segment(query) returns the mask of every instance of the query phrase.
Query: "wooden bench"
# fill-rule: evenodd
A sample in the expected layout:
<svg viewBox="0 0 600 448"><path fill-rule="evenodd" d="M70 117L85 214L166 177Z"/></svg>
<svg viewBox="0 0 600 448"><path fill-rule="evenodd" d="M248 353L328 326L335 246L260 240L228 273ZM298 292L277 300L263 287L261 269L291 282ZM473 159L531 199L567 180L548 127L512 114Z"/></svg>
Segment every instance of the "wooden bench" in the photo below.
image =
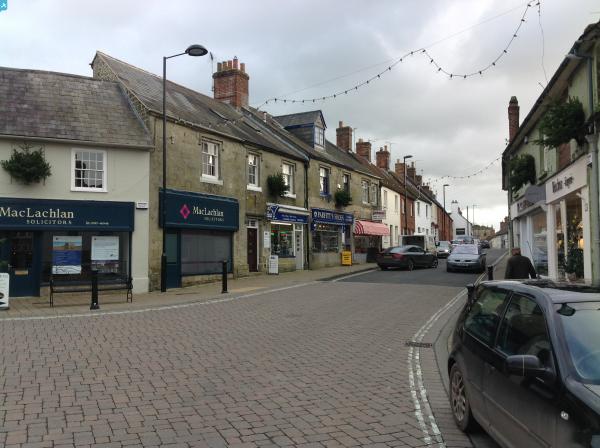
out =
<svg viewBox="0 0 600 448"><path fill-rule="evenodd" d="M54 295L64 293L92 292L92 279L83 281L66 279L62 274L58 280L53 276L50 277L50 288L49 303L52 308L54 305ZM128 303L132 302L132 278L128 276L118 276L120 277L102 278L98 278L98 292L107 291L125 290Z"/></svg>

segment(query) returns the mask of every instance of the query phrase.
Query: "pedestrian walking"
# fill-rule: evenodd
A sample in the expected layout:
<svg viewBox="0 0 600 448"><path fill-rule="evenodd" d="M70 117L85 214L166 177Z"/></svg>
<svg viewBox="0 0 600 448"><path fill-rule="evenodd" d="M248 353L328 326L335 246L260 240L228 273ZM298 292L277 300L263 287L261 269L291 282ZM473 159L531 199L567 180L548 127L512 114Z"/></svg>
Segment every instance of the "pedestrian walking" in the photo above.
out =
<svg viewBox="0 0 600 448"><path fill-rule="evenodd" d="M522 279L537 278L537 274L531 260L527 257L522 255L520 248L516 247L512 249L512 254L507 263L505 274L505 279Z"/></svg>

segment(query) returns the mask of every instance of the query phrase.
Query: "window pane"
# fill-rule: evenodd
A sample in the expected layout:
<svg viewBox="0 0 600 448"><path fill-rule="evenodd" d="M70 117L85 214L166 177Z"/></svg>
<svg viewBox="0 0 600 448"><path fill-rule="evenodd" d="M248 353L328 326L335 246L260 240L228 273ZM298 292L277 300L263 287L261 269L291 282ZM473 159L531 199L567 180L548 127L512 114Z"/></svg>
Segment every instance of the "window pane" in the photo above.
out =
<svg viewBox="0 0 600 448"><path fill-rule="evenodd" d="M97 151L76 151L74 155L75 163L75 169L73 174L75 187L86 188L95 188L102 189L103 187L104 169L104 153Z"/></svg>
<svg viewBox="0 0 600 448"><path fill-rule="evenodd" d="M506 293L500 290L494 289L483 288L478 299L473 305L465 321L465 329L475 337L485 343L489 345L493 344L496 330L500 320L500 316L503 310Z"/></svg>
<svg viewBox="0 0 600 448"><path fill-rule="evenodd" d="M229 260L229 270L231 273L231 233L215 231L182 231L181 236L181 270L183 275L208 274L220 273L222 270L222 260Z"/></svg>

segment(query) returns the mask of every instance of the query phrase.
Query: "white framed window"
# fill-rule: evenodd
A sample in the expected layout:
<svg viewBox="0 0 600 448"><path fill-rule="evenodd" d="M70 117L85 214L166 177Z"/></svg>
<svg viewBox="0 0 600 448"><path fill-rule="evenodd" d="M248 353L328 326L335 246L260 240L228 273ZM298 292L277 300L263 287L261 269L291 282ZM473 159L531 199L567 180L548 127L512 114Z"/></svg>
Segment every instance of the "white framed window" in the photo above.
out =
<svg viewBox="0 0 600 448"><path fill-rule="evenodd" d="M378 202L378 193L377 188L378 190L377 184L373 183L371 183L370 186L370 193L369 195L370 203L376 205Z"/></svg>
<svg viewBox="0 0 600 448"><path fill-rule="evenodd" d="M388 194L387 190L384 190L383 193L383 209L387 209L388 199Z"/></svg>
<svg viewBox="0 0 600 448"><path fill-rule="evenodd" d="M220 146L216 143L208 141L202 141L202 177L215 180L219 178L219 152Z"/></svg>
<svg viewBox="0 0 600 448"><path fill-rule="evenodd" d="M294 177L295 169L294 165L283 162L282 165L282 173L285 185L287 185L289 188L286 194L291 196L295 194L295 181Z"/></svg>
<svg viewBox="0 0 600 448"><path fill-rule="evenodd" d="M327 168L321 167L320 166L319 172L320 190L320 195L325 196L329 195L329 171Z"/></svg>
<svg viewBox="0 0 600 448"><path fill-rule="evenodd" d="M362 202L366 204L370 203L369 202L369 185L368 181L365 180L361 181L362 198Z"/></svg>
<svg viewBox="0 0 600 448"><path fill-rule="evenodd" d="M401 214L405 214L405 203L404 199L401 199L401 207L400 212Z"/></svg>
<svg viewBox="0 0 600 448"><path fill-rule="evenodd" d="M105 150L81 149L72 149L71 172L71 189L74 191L84 191L107 192L107 172L106 168L107 154Z"/></svg>
<svg viewBox="0 0 600 448"><path fill-rule="evenodd" d="M320 127L316 126L315 127L315 145L322 146L323 148L324 144L324 129Z"/></svg>
<svg viewBox="0 0 600 448"><path fill-rule="evenodd" d="M425 204L425 215L427 219L429 216L429 205L427 204Z"/></svg>
<svg viewBox="0 0 600 448"><path fill-rule="evenodd" d="M260 184L259 172L260 166L260 159L258 155L254 154L248 154L248 187L256 189L259 188Z"/></svg>
<svg viewBox="0 0 600 448"><path fill-rule="evenodd" d="M343 190L348 193L350 193L350 175L348 174L343 174Z"/></svg>
<svg viewBox="0 0 600 448"><path fill-rule="evenodd" d="M397 213L398 213L399 202L399 198L398 195L394 195L394 212Z"/></svg>

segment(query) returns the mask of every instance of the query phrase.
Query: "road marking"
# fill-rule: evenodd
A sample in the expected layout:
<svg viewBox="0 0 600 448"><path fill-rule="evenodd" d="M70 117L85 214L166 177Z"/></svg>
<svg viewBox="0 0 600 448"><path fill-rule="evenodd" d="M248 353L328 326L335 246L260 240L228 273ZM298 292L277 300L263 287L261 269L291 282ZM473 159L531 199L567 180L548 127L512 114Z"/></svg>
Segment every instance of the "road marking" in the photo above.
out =
<svg viewBox="0 0 600 448"><path fill-rule="evenodd" d="M428 399L427 392L423 382L422 368L420 362L420 347L410 347L407 360L409 373L409 384L415 410L415 414L423 435L423 440L426 445L437 444L439 448L447 448L434 416ZM431 316L415 334L412 340L420 344L427 333L443 314L444 314L450 309L467 293L463 290L452 299L443 307Z"/></svg>
<svg viewBox="0 0 600 448"><path fill-rule="evenodd" d="M351 278L367 274L378 270L374 268L374 269L369 270L356 273L345 276L331 280L331 282L337 282Z"/></svg>
<svg viewBox="0 0 600 448"><path fill-rule="evenodd" d="M145 313L147 312L180 309L196 306L200 306L223 303L239 300L281 291L317 284L321 283L317 281L312 281L289 286L271 289L253 293L236 296L232 296L219 299L210 299L203 302L192 302L180 304L162 306L158 306L132 310L93 312L47 316L12 317L8 318L0 318L0 322L13 321L47 320L56 319L68 318L91 317L97 317L113 315L119 315Z"/></svg>

